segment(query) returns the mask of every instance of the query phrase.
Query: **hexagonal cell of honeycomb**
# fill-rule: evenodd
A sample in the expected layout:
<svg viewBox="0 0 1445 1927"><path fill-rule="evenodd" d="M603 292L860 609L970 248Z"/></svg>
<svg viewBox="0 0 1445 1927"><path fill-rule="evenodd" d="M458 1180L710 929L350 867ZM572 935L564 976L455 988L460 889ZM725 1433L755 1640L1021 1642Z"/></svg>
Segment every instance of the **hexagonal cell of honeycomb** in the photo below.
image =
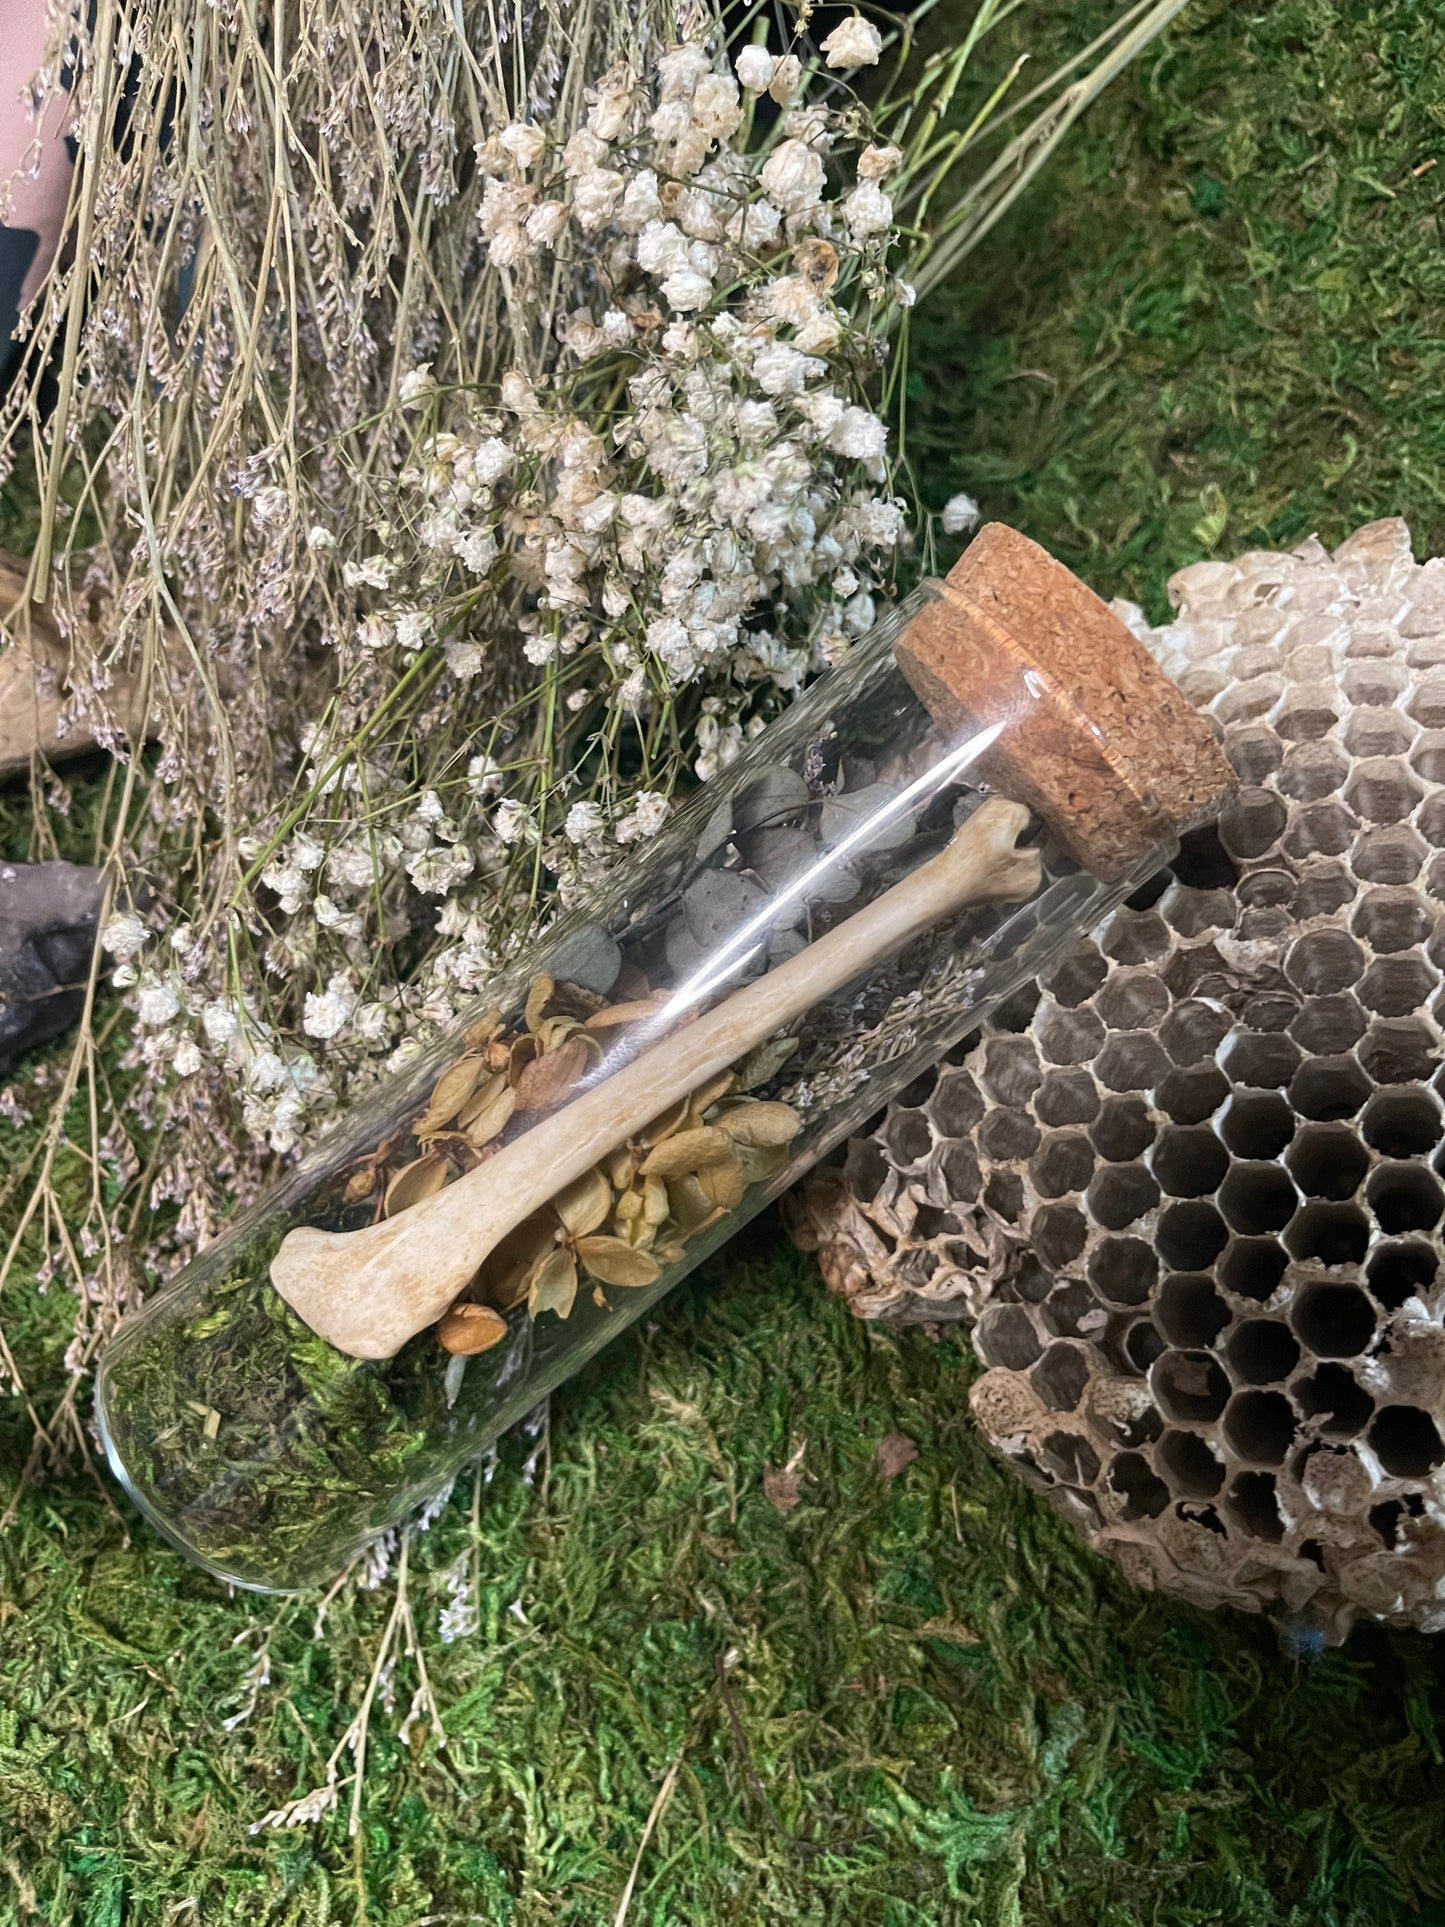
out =
<svg viewBox="0 0 1445 1927"><path fill-rule="evenodd" d="M901 1193L955 1217L982 1257L974 1274L939 1285L985 1303L974 1341L989 1370L973 1400L983 1430L1095 1545L1139 1579L1203 1601L1306 1612L1332 1640L1360 1613L1445 1630L1445 1563L1417 1523L1445 1515L1445 562L1416 565L1402 525L1380 522L1328 553L1318 544L1184 570L1171 586L1177 619L1158 631L1121 604L1123 616L1214 721L1239 784L1214 827L1192 832L1169 869L1135 894L938 1076L932 1095L910 1092L833 1168L858 1197ZM894 1291L905 1316L919 1316L919 1289L885 1250L865 1260L873 1305ZM956 1196L938 1190L945 1141L975 1154Z"/></svg>

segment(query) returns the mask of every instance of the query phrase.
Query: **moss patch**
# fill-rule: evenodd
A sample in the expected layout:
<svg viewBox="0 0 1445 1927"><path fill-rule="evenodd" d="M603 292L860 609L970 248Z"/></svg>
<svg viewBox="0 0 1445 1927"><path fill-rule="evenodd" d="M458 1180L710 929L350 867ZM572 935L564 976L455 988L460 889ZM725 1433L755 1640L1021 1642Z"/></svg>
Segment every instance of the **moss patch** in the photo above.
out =
<svg viewBox="0 0 1445 1927"><path fill-rule="evenodd" d="M1422 553L1445 547L1445 493L1439 457L1445 430L1445 12L1423 0L1197 1L1073 134L1055 163L965 268L958 310L941 298L919 312L914 326L910 452L932 503L967 488L986 510L1037 537L1105 594L1128 593L1162 619L1166 577L1187 562L1255 547L1289 547L1314 532L1331 545L1372 517L1405 515ZM1060 42L1076 42L1107 13L1095 2L1058 8Z"/></svg>
<svg viewBox="0 0 1445 1927"><path fill-rule="evenodd" d="M484 1495L477 1544L481 1629L446 1646L435 1635L448 1566L469 1548L468 1488L413 1550L412 1592L449 1738L445 1750L396 1736L417 1677L405 1658L373 1723L361 1836L348 1840L343 1808L310 1830L252 1836L247 1824L310 1787L359 1701L391 1591L343 1595L313 1638L316 1602L231 1598L141 1529L129 1546L83 1476L38 1490L2 1552L7 1608L0 1676L0 1808L13 1859L47 1921L412 1922L428 1917L593 1925L612 1917L660 1783L680 1753L682 1766L643 1863L634 1910L638 1921L912 1923L1381 1922L1406 1918L1406 1899L1445 1890L1437 1817L1445 1783L1436 1733L1445 1698L1430 1644L1369 1631L1312 1664L1290 1657L1268 1624L1141 1599L981 1450L962 1396L970 1366L962 1346L861 1328L829 1301L768 1226L707 1281L686 1285L654 1330L616 1348L558 1401L549 1451L529 1488L514 1444ZM800 1503L783 1513L767 1500L762 1477L802 1447ZM248 1719L226 1731L268 1627L271 1678ZM917 1442L919 1457L892 1480L877 1470L877 1444L895 1430Z"/></svg>

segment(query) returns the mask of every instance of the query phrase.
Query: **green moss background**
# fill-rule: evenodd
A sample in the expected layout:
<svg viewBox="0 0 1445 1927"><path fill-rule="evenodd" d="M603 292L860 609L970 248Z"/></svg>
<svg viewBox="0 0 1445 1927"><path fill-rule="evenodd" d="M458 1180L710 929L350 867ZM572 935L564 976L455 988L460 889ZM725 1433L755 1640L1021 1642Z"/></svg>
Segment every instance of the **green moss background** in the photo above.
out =
<svg viewBox="0 0 1445 1927"><path fill-rule="evenodd" d="M1254 547L1289 547L1313 532L1329 544L1378 515L1405 515L1423 555L1445 545L1445 234L1445 6L1425 0L1196 0L1178 23L1071 135L1067 149L962 272L963 284L920 311L913 338L911 453L936 503L959 487L1042 541L1105 594L1128 593L1162 619L1166 577L1186 562ZM1055 10L1056 31L1081 39L1106 16L1093 2Z"/></svg>
<svg viewBox="0 0 1445 1927"><path fill-rule="evenodd" d="M356 1923L597 1927L613 1920L659 1790L677 1769L642 1859L627 1921L657 1927L793 1922L844 1927L1440 1927L1445 1921L1445 1646L1367 1627L1321 1658L1295 1654L1273 1625L1135 1594L983 1453L966 1415L967 1348L859 1327L767 1223L560 1396L529 1483L521 1443L506 1445L472 1531L468 1482L411 1552L410 1592L448 1739L399 1737L418 1675L405 1655L374 1716L358 1836L340 1812L297 1832L252 1834L249 1823L312 1786L357 1708L395 1596L395 1581L319 1603L231 1597L159 1543L84 1469L58 1470L26 1493L0 1548L0 1920L126 1927ZM933 501L965 487L1110 592L1130 593L1161 615L1167 575L1187 561L1405 513L1422 553L1442 550L1444 6L1413 0L1201 0L1074 135L1057 164L916 323L908 447ZM19 1279L0 1311L43 1410L62 1394L66 1308ZM472 1547L482 1586L479 1632L442 1644L443 1572ZM0 1401L0 1505L14 1489L29 1437L13 1402ZM1102 7L1053 7L1049 31L1076 45ZM799 1503L780 1512L762 1479L797 1457ZM916 1461L885 1478L876 1447L895 1431L917 1444ZM26 853L23 800L0 808L5 854ZM247 1675L264 1645L270 1674L247 1716ZM0 1163L13 1167L22 1135L0 1123Z"/></svg>

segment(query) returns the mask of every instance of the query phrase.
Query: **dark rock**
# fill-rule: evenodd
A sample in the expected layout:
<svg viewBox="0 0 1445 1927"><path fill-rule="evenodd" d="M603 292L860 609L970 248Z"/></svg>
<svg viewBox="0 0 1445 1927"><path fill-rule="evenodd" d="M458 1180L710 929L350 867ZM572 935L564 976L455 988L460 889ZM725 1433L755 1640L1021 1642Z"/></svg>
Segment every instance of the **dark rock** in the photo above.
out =
<svg viewBox="0 0 1445 1927"><path fill-rule="evenodd" d="M83 1006L103 891L101 870L62 862L31 864L0 862L0 1074L7 1073L18 1056L63 1034L75 1023Z"/></svg>

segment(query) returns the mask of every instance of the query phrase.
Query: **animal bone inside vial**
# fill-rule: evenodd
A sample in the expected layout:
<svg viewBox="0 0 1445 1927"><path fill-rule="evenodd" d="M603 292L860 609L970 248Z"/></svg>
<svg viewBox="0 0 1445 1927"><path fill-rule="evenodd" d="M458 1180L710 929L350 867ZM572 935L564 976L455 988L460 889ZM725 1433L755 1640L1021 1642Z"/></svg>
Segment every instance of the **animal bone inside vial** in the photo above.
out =
<svg viewBox="0 0 1445 1927"><path fill-rule="evenodd" d="M1117 617L1032 543L986 529L947 582L924 586L621 862L594 896L492 983L457 1027L387 1083L118 1336L103 1362L98 1403L110 1460L152 1520L209 1568L243 1584L288 1588L326 1579L649 1308L711 1250L898 1093L928 1078L930 1105L896 1112L886 1153L919 1175L897 1230L920 1287L958 1238L963 1216L934 1197L977 1198L982 1167L967 1134L988 1111L979 1084L964 1075L934 1086L935 1067L960 1038L1173 853L1178 829L1211 812L1233 781L1213 733ZM1040 1409L1071 1412L1089 1378L1089 1344L1108 1319L1088 1295L1056 1299L1037 1381ZM1025 1105L1042 1072L1020 1079L1011 1156L1037 1151L1043 1181L1069 1200L1101 1156L1080 1130L1043 1142ZM1049 1460L1075 1480L1098 1474L1096 1446L1063 1416L1050 1428ZM1063 1260L1082 1249L1086 1222L1072 1202L1061 1202L1050 1248ZM1128 1217L1133 1178L1120 1168L1118 1215Z"/></svg>
<svg viewBox="0 0 1445 1927"><path fill-rule="evenodd" d="M805 1188L797 1209L832 1281L866 1314L913 1321L977 1315L975 1413L996 1446L1134 1578L1201 1602L1305 1612L1333 1639L1362 1614L1432 1630L1445 1628L1445 991L1445 809L1439 789L1445 562L1415 563L1401 523L1367 526L1331 555L1318 545L1185 569L1170 585L1178 615L1158 631L1122 604L1119 612L1216 727L1239 784L1212 833L1187 839L1177 859L940 1066L938 1088L965 1079L982 1107L956 1135L975 1154L977 1191L956 1199L941 1178L937 1108L923 1090L911 1102L936 1135L904 1168L891 1158L889 1117L847 1148L841 1183L825 1168ZM1035 1375L1052 1335L1047 1308L1065 1287L1093 1292L1102 1322L1073 1324L1080 1393L1066 1415L1100 1463L1089 1481L1049 1443L1061 1420L1057 1397L1002 1430L1009 1381ZM902 1266L889 1232L921 1197L959 1222L927 1276ZM1083 1131L1103 1166L1062 1156L1056 1130ZM1129 1437L1111 1418L1134 1397Z"/></svg>

